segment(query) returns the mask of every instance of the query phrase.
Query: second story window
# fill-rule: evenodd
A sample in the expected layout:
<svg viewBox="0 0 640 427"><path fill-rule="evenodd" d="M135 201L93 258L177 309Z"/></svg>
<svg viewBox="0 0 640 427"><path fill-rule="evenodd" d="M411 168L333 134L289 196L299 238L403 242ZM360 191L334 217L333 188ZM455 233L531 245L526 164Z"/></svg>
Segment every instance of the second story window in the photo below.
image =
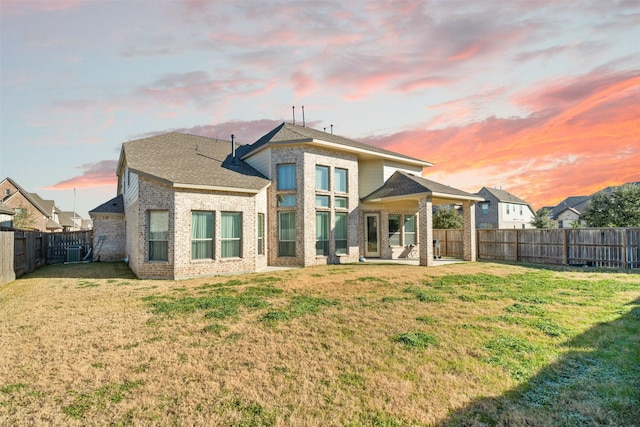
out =
<svg viewBox="0 0 640 427"><path fill-rule="evenodd" d="M483 203L482 205L481 203L481 210L483 215L484 215L488 214L488 210L489 206L487 203Z"/></svg>
<svg viewBox="0 0 640 427"><path fill-rule="evenodd" d="M316 165L316 190L327 191L329 190L329 167L327 166Z"/></svg>
<svg viewBox="0 0 640 427"><path fill-rule="evenodd" d="M277 190L281 190L283 191L296 189L296 164L278 164L277 167Z"/></svg>
<svg viewBox="0 0 640 427"><path fill-rule="evenodd" d="M335 191L338 192L344 193L348 192L348 173L347 169L335 168L334 177L334 181Z"/></svg>

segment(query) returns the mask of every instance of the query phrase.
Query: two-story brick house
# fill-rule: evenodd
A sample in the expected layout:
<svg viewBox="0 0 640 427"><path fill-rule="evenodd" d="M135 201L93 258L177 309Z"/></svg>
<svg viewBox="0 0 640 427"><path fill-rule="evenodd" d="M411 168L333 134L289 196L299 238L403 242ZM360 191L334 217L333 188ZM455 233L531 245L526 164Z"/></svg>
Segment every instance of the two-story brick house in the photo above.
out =
<svg viewBox="0 0 640 427"><path fill-rule="evenodd" d="M38 194L28 192L15 181L8 177L0 181L0 199L5 208L9 208L14 210L16 214L13 218L13 227L44 231L60 231L64 228L60 225L55 204L52 200L44 200Z"/></svg>
<svg viewBox="0 0 640 427"><path fill-rule="evenodd" d="M90 212L94 225L94 246L104 259L126 259L138 277L178 278L260 270L267 266L305 266L342 262L356 262L362 257L391 259L415 254L423 266L432 264L431 214L433 204L461 203L465 214L465 259L475 260L473 209L477 196L429 181L419 175L431 163L315 129L283 123L252 144L237 147L231 142L191 135L171 133L124 143L118 165L118 196Z"/></svg>

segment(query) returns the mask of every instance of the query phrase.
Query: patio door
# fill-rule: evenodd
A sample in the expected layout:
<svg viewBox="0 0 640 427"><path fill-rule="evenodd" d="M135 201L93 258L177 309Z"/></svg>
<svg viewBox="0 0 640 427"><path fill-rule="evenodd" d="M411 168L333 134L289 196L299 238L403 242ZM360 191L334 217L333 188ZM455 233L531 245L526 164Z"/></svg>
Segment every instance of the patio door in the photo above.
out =
<svg viewBox="0 0 640 427"><path fill-rule="evenodd" d="M380 251L379 214L375 213L376 214L365 214L365 257L380 257Z"/></svg>

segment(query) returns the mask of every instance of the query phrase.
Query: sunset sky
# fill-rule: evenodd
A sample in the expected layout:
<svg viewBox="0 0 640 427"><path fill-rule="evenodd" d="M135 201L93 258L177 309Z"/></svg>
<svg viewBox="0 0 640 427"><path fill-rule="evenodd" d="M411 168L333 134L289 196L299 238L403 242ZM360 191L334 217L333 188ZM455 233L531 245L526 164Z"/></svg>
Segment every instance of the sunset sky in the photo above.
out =
<svg viewBox="0 0 640 427"><path fill-rule="evenodd" d="M232 132L239 143L250 143L284 121L292 121L292 106L296 106L296 121L301 123L303 104L307 127L334 129L334 133L432 162L435 166L424 170L424 177L474 193L484 186L502 188L528 201L535 210L573 195L588 195L606 186L640 180L640 0L616 1L469 0L431 1L249 1L1 0L0 95L0 180L7 176L46 199L54 199L62 210L73 210L88 218L87 212L117 194L115 170L122 142L163 132L177 131L229 139Z"/></svg>

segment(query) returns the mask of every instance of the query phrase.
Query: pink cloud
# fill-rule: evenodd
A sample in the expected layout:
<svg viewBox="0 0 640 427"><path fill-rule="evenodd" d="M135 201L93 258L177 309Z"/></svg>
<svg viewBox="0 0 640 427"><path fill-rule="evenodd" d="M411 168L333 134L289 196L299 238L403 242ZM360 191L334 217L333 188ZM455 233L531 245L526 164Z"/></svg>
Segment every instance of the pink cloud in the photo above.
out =
<svg viewBox="0 0 640 427"><path fill-rule="evenodd" d="M117 182L116 173L117 161L113 160L104 160L99 162L83 164L77 168L83 170L82 174L43 188L46 190L66 190L76 188L89 188L101 186L114 186Z"/></svg>
<svg viewBox="0 0 640 427"><path fill-rule="evenodd" d="M640 77L634 72L627 73L589 74L551 85L541 83L537 92L529 91L523 96L515 97L526 105L539 108L526 117L499 118L493 117L465 125L451 126L436 130L416 129L383 136L367 138L366 142L434 162L436 166L426 173L448 180L447 184L471 190L470 186L495 185L495 182L464 181L474 176L497 180L505 187L512 187L528 198L528 202L540 205L547 204L570 195L588 194L593 188L640 180L640 142L638 135L639 112L636 101L640 96Z"/></svg>

